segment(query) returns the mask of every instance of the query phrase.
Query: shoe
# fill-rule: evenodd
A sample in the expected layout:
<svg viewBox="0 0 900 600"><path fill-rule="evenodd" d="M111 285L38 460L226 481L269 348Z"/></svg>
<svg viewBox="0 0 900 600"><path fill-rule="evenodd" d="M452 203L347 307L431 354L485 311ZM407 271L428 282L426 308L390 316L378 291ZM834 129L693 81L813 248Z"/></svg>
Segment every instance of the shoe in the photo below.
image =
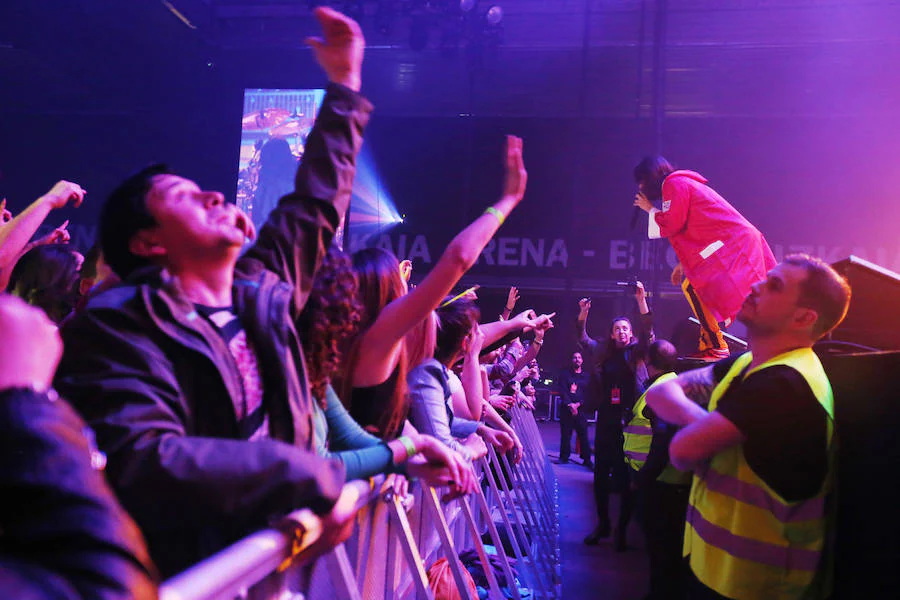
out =
<svg viewBox="0 0 900 600"><path fill-rule="evenodd" d="M604 522L597 525L593 531L584 538L584 545L597 545L601 539L604 539L610 536L610 526L608 522Z"/></svg>
<svg viewBox="0 0 900 600"><path fill-rule="evenodd" d="M564 459L560 458L557 462L557 464L567 464L569 463L569 459Z"/></svg>
<svg viewBox="0 0 900 600"><path fill-rule="evenodd" d="M614 533L614 548L615 552L620 553L627 551L626 529L617 526Z"/></svg>
<svg viewBox="0 0 900 600"><path fill-rule="evenodd" d="M583 466L589 470L594 470L594 464L592 460L588 459L587 460L583 460L582 465Z"/></svg>
<svg viewBox="0 0 900 600"><path fill-rule="evenodd" d="M723 349L719 348L712 348L689 355L685 358L712 362L727 358L731 355L727 348Z"/></svg>

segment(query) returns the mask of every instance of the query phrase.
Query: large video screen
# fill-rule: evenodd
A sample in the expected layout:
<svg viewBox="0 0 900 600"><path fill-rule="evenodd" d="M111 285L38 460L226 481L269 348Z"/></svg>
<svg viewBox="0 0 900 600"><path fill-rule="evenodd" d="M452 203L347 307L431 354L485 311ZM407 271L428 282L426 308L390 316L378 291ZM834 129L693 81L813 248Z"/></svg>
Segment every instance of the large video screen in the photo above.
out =
<svg viewBox="0 0 900 600"><path fill-rule="evenodd" d="M326 92L321 89L300 90L246 89L244 95L244 105L241 126L241 140L237 189L237 205L250 215L258 229L281 197L292 190L297 165L303 154L306 141Z"/></svg>
<svg viewBox="0 0 900 600"><path fill-rule="evenodd" d="M250 215L258 230L282 196L292 191L295 172L302 157L307 139L325 96L324 89L245 89L241 127L241 140L236 198L238 206ZM372 242L374 237L403 221L378 175L370 144L365 144L357 160L357 170L345 236L342 229L338 234L338 243L350 251Z"/></svg>

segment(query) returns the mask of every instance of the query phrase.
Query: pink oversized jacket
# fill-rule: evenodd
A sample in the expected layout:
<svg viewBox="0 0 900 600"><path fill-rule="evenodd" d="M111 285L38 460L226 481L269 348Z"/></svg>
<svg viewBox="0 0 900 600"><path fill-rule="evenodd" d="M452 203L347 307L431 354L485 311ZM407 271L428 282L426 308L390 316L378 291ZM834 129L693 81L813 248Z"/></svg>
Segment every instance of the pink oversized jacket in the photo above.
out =
<svg viewBox="0 0 900 600"><path fill-rule="evenodd" d="M766 274L776 263L774 256L761 232L714 190L706 185L707 181L701 174L692 171L680 170L672 173L664 181L662 190L663 208L651 216L659 227L661 236L669 239L685 273L702 301L718 321L733 320L750 290L752 284L765 278Z"/></svg>

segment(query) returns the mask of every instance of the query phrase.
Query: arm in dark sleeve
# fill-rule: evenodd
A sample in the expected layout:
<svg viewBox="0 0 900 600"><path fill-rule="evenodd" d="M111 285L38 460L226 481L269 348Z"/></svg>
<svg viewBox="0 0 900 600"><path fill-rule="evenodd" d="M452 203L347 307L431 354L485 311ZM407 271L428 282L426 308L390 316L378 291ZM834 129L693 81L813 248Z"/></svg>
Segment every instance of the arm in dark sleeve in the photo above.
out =
<svg viewBox="0 0 900 600"><path fill-rule="evenodd" d="M237 277L254 279L262 269L274 272L294 290L294 308L299 314L310 292L314 275L349 204L355 172L356 158L362 143L362 133L373 107L362 96L340 85L330 84L314 126L306 142L303 158L295 179L295 191L281 199L261 229L257 240L238 262L236 273Z"/></svg>
<svg viewBox="0 0 900 600"><path fill-rule="evenodd" d="M645 407L643 413L651 422L653 433L650 450L643 466L636 475L638 485L642 487L652 484L664 471L669 462L669 446L676 432L677 428L658 419L649 407Z"/></svg>
<svg viewBox="0 0 900 600"><path fill-rule="evenodd" d="M325 417L328 424L328 433L329 451L325 454L342 462L346 470L346 480L350 480L367 478L377 474L393 471L393 453L383 441L363 429L349 414L331 387L329 386L326 392L327 405L325 411Z"/></svg>
<svg viewBox="0 0 900 600"><path fill-rule="evenodd" d="M27 391L12 390L0 393L0 526L4 549L0 556L0 598L50 598L148 599L156 597L156 575L140 532L133 521L117 502L102 473L93 469L91 448L85 435L86 425L63 400L52 401L45 395Z"/></svg>
<svg viewBox="0 0 900 600"><path fill-rule="evenodd" d="M638 353L642 358L647 356L649 346L655 338L653 322L653 311L643 314L639 314L638 319L638 325L639 329L637 337L638 339Z"/></svg>
<svg viewBox="0 0 900 600"><path fill-rule="evenodd" d="M146 329L132 316L118 309L88 309L63 329L64 351L54 383L95 430L99 446L108 454L108 477L121 500L142 527L193 528L225 522L264 523L267 518L306 506L321 515L329 511L338 498L345 479L342 465L288 444L273 440L245 441L191 435L200 427L194 421L200 418L187 404L175 376L175 366L156 344L141 332ZM160 502L160 489L179 502ZM197 372L199 382L206 373Z"/></svg>

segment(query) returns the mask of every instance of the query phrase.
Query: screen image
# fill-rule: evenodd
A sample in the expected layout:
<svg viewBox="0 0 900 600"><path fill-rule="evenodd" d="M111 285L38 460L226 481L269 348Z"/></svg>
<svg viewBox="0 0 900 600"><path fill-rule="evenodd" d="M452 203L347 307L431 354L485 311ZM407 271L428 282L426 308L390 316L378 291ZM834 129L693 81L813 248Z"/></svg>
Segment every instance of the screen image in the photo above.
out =
<svg viewBox="0 0 900 600"><path fill-rule="evenodd" d="M304 151L305 143L325 95L324 89L297 90L249 89L244 92L244 104L241 122L241 139L237 188L237 205L250 215L258 229L281 197L292 190L295 171Z"/></svg>

